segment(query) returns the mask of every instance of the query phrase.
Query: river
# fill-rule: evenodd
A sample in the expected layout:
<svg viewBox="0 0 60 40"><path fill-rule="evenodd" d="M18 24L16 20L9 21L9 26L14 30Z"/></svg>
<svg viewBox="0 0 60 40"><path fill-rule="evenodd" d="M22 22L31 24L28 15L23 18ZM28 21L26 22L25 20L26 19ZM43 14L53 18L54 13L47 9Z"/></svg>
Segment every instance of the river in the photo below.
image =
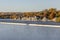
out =
<svg viewBox="0 0 60 40"><path fill-rule="evenodd" d="M60 40L60 27L47 27L39 26L35 26L23 25L18 25L6 24L0 24L0 40Z"/></svg>

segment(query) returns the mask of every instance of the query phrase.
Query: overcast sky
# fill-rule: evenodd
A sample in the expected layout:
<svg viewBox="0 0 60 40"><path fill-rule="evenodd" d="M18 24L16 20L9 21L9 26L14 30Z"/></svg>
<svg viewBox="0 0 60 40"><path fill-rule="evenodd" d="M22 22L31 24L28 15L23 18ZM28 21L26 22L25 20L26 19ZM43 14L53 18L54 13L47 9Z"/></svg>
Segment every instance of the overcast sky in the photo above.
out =
<svg viewBox="0 0 60 40"><path fill-rule="evenodd" d="M49 8L55 8L60 9L60 0L0 0L0 11L5 11L3 12L8 11L10 12L13 11L11 12L15 11L19 12L32 11L38 11Z"/></svg>

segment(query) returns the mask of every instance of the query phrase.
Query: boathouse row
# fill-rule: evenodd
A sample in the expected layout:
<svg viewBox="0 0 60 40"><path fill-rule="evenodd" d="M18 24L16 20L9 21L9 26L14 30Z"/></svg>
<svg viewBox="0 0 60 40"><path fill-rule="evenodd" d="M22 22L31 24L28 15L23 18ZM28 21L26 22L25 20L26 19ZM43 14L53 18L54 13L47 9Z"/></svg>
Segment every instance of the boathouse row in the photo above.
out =
<svg viewBox="0 0 60 40"><path fill-rule="evenodd" d="M27 12L23 13L19 12L0 12L0 19L9 19L20 20L24 20L35 21L39 20L44 21L48 21L48 19L44 13L44 15L39 13L40 12Z"/></svg>
<svg viewBox="0 0 60 40"><path fill-rule="evenodd" d="M33 13L35 12L26 12L28 13L24 12L26 13L16 12L0 12L0 19L17 19L24 20L22 19L30 20L41 20L39 18L43 19L42 18L44 17L39 15L41 14L37 14L38 12ZM34 18L35 18L36 19L34 19Z"/></svg>

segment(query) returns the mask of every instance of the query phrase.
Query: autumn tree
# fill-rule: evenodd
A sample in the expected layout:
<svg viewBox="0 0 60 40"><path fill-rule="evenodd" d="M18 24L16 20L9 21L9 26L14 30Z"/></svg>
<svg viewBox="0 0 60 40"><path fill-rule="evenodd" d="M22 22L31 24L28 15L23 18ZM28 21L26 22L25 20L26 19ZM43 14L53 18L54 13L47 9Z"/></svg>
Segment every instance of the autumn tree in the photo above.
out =
<svg viewBox="0 0 60 40"><path fill-rule="evenodd" d="M50 15L49 13L49 19L53 19L56 15L56 9L55 8L52 8L50 9L49 10Z"/></svg>

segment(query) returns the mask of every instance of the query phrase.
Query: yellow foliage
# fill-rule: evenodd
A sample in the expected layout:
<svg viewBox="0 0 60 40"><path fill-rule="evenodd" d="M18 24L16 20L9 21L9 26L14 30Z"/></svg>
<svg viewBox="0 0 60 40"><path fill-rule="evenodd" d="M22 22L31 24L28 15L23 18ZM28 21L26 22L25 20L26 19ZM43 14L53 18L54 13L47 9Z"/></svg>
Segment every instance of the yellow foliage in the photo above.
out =
<svg viewBox="0 0 60 40"><path fill-rule="evenodd" d="M60 17L58 17L57 19L56 17L56 22L60 22Z"/></svg>

